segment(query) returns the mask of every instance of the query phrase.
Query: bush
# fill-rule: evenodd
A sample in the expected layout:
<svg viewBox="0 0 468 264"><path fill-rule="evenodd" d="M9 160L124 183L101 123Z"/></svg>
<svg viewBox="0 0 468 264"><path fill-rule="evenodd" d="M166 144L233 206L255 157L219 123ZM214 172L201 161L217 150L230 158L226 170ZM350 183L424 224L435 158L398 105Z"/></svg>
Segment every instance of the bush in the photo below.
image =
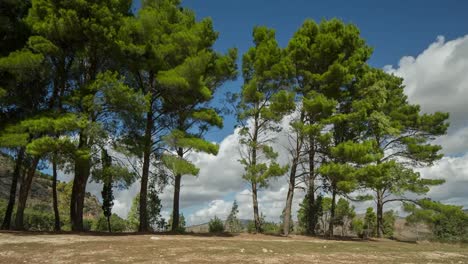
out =
<svg viewBox="0 0 468 264"><path fill-rule="evenodd" d="M275 235L280 233L281 231L280 225L277 224L272 222L264 222L262 225L262 233L267 234L273 234Z"/></svg>
<svg viewBox="0 0 468 264"><path fill-rule="evenodd" d="M392 210L388 211L383 214L383 233L385 237L393 237L394 232L395 228L396 215L394 211Z"/></svg>
<svg viewBox="0 0 468 264"><path fill-rule="evenodd" d="M364 221L362 219L356 218L352 220L351 224L351 228L353 231L357 236L362 238L363 237L364 227Z"/></svg>
<svg viewBox="0 0 468 264"><path fill-rule="evenodd" d="M255 222L253 220L249 220L247 223L247 232L250 233L255 233L256 231L255 226Z"/></svg>
<svg viewBox="0 0 468 264"><path fill-rule="evenodd" d="M43 212L27 208L24 212L24 228L29 230L40 231L49 231L54 229L55 220L53 214L47 212Z"/></svg>
<svg viewBox="0 0 468 264"><path fill-rule="evenodd" d="M224 225L222 221L222 220L215 216L215 218L210 220L209 223L209 232L212 233L220 233L224 232Z"/></svg>
<svg viewBox="0 0 468 264"><path fill-rule="evenodd" d="M111 231L114 232L122 232L126 230L127 225L126 221L115 214L112 214L110 221L111 225ZM92 228L94 231L107 232L108 230L107 218L103 215L93 223Z"/></svg>

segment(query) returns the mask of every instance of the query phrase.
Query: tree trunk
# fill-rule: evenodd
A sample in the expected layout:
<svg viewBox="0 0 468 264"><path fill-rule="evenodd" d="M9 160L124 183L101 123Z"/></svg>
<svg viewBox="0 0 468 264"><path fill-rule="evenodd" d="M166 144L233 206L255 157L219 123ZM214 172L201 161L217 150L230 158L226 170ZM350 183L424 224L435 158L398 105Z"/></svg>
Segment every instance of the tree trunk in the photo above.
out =
<svg viewBox="0 0 468 264"><path fill-rule="evenodd" d="M54 231L59 231L61 230L60 217L58 208L57 189L57 164L55 160L54 160L52 166L53 164L53 180L52 184L53 204L54 213L55 221Z"/></svg>
<svg viewBox="0 0 468 264"><path fill-rule="evenodd" d="M178 174L175 178L174 188L173 205L172 231L177 231L180 225L179 220L180 215L179 211L180 193L181 183L181 179L182 175ZM184 153L182 148L178 148L177 153L180 158L183 158Z"/></svg>
<svg viewBox="0 0 468 264"><path fill-rule="evenodd" d="M73 185L71 197L70 213L71 227L72 231L79 232L84 231L83 226L83 215L84 201L86 192L86 188L87 182L89 178L91 165L91 161L89 157L77 157L75 161L75 176L73 181ZM79 149L83 149L87 146L86 141L87 141L86 136L80 135Z"/></svg>
<svg viewBox="0 0 468 264"><path fill-rule="evenodd" d="M173 203L173 211L172 218L171 231L177 231L179 227L179 220L180 216L179 211L180 188L181 184L181 175L176 175L175 178L174 188Z"/></svg>
<svg viewBox="0 0 468 264"><path fill-rule="evenodd" d="M110 234L112 232L111 229L110 216L107 216L108 231Z"/></svg>
<svg viewBox="0 0 468 264"><path fill-rule="evenodd" d="M25 179L21 183L18 203L15 222L15 228L18 230L24 230L24 211L26 207L26 204L27 200L34 176L35 175L37 166L40 160L40 157L33 157L33 160Z"/></svg>
<svg viewBox="0 0 468 264"><path fill-rule="evenodd" d="M380 193L379 195L378 193L377 200L377 235L380 239L383 235L383 204Z"/></svg>
<svg viewBox="0 0 468 264"><path fill-rule="evenodd" d="M295 187L296 174L298 162L298 157L294 157L291 168L289 180L289 184L287 196L285 210L283 218L283 233L286 237L287 236L289 235L291 215L291 212L293 199Z"/></svg>
<svg viewBox="0 0 468 264"><path fill-rule="evenodd" d="M317 217L318 212L315 212L315 156L314 141L311 137L309 140L309 153L308 151L309 159L309 171L308 188L308 192L307 196L308 200L308 214L310 214L306 217L307 221L307 233L310 235L315 235L315 229L317 225L318 215Z"/></svg>
<svg viewBox="0 0 468 264"><path fill-rule="evenodd" d="M7 207L2 225L1 229L6 230L10 229L11 225L11 218L13 213L13 209L15 204L17 187L19 176L20 178L21 168L24 159L25 149L24 147L23 147L19 149L11 182L9 199Z"/></svg>
<svg viewBox="0 0 468 264"><path fill-rule="evenodd" d="M334 229L335 216L336 198L336 187L333 187L332 196L332 200L330 213L329 234L330 237L333 237Z"/></svg>
<svg viewBox="0 0 468 264"><path fill-rule="evenodd" d="M259 213L258 203L257 192L257 187L256 183L252 183L252 197L253 201L254 219L256 233L260 233L262 232L262 228L261 225L262 225Z"/></svg>
<svg viewBox="0 0 468 264"><path fill-rule="evenodd" d="M150 106L150 110L148 111L146 119L147 119L145 133L144 158L143 163L141 183L140 194L140 208L139 212L140 212L139 218L140 222L139 228L139 232L148 232L149 229L147 213L147 197L148 187L149 169L151 161L152 135L153 126L154 124L152 108Z"/></svg>

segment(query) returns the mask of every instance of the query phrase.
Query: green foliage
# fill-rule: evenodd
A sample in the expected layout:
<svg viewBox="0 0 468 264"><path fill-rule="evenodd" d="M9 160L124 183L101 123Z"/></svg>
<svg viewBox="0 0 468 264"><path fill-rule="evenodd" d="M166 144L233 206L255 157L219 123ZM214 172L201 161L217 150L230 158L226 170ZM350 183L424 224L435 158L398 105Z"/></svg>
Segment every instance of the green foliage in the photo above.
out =
<svg viewBox="0 0 468 264"><path fill-rule="evenodd" d="M273 222L263 222L262 225L262 233L265 234L273 235L277 235L281 233L281 225Z"/></svg>
<svg viewBox="0 0 468 264"><path fill-rule="evenodd" d="M167 168L175 175L198 175L199 171L199 169L193 164L191 162L184 159L175 155L163 155L162 160L162 161Z"/></svg>
<svg viewBox="0 0 468 264"><path fill-rule="evenodd" d="M395 229L395 222L397 217L396 213L392 210L384 212L383 217L383 235L387 237L393 237L393 236Z"/></svg>
<svg viewBox="0 0 468 264"><path fill-rule="evenodd" d="M375 236L377 233L377 216L375 213L373 208L372 207L368 207L370 208L367 208L366 213L364 219L364 231L366 236L371 237Z"/></svg>
<svg viewBox="0 0 468 264"><path fill-rule="evenodd" d="M263 27L256 27L253 32L254 46L244 55L242 70L244 78L244 84L240 94L234 96L234 99L239 99L236 106L238 121L241 128L240 132L241 138L240 143L246 148L245 153L240 161L245 168L244 179L253 184L258 184L262 187L267 186L269 179L283 175L289 167L283 167L275 162L277 155L270 146L271 137L270 133L278 129L275 125L284 115L294 109L293 102L294 96L287 94L282 85L287 82L289 67L284 59L284 53L276 41L274 31ZM252 122L254 126L250 128L247 122ZM263 161L259 158L264 155Z"/></svg>
<svg viewBox="0 0 468 264"><path fill-rule="evenodd" d="M307 193L300 205L298 212L298 218L299 228L304 231L308 233L312 233L311 231L317 232L319 227L319 219L321 219L324 213L323 208L323 196L319 195L314 200L314 204L311 206L309 206L309 198Z"/></svg>
<svg viewBox="0 0 468 264"><path fill-rule="evenodd" d="M156 231L160 231L164 229L166 224L165 219L161 217L161 210L162 206L161 201L158 195L158 193L154 188L150 188L148 201L147 205L148 217L148 222L151 228ZM140 195L136 195L133 200L130 209L129 213L127 217L127 230L138 231L139 226L140 222L139 212L140 204Z"/></svg>
<svg viewBox="0 0 468 264"><path fill-rule="evenodd" d="M462 206L446 205L439 202L428 200L430 199L425 199L418 201L417 205L408 203L404 204L404 210L411 214L407 216L407 222L412 223L422 222L429 225L435 239L443 241L468 241L468 214L462 210Z"/></svg>
<svg viewBox="0 0 468 264"><path fill-rule="evenodd" d="M180 214L179 217L179 226L175 231L175 232L180 233L185 233L186 231L186 225L185 218L183 214ZM172 230L172 216L171 216L168 221L166 226L166 230Z"/></svg>
<svg viewBox="0 0 468 264"><path fill-rule="evenodd" d="M351 206L348 200L341 198L340 198L337 203L336 208L336 212L335 217L333 220L335 225L341 226L342 230L342 235L346 235L347 233L348 228L349 228L352 221L356 215L354 206Z"/></svg>
<svg viewBox="0 0 468 264"><path fill-rule="evenodd" d="M139 224L139 200L140 195L137 194L134 198L133 198L131 207L127 217L127 229L133 231L138 231Z"/></svg>
<svg viewBox="0 0 468 264"><path fill-rule="evenodd" d="M373 151L378 155L376 160L363 165L358 174L361 185L373 192L378 206L377 214L382 214L384 205L390 202L407 200L405 195L409 193L424 194L428 192L431 185L443 184L444 180L431 180L422 178L419 173L414 171L415 166L429 166L442 157L440 153L441 147L433 144L433 139L446 133L448 126L448 113L423 114L419 105L413 105L409 103L404 91L403 80L381 70L367 67L356 83L357 94L361 99L352 101L352 105L356 112L355 127L361 131L361 140L374 140ZM379 237L383 230L382 215L379 215L378 231Z"/></svg>
<svg viewBox="0 0 468 264"><path fill-rule="evenodd" d="M128 226L127 222L116 214L112 214L110 217L111 228L112 232L122 232L127 230L127 226ZM108 231L108 227L107 216L103 215L96 220L92 222L92 230L95 231L104 232Z"/></svg>
<svg viewBox="0 0 468 264"><path fill-rule="evenodd" d="M44 231L53 230L54 228L54 215L50 212L44 212L41 210L37 210L29 208L25 210L24 215L24 226L27 230L40 231Z"/></svg>
<svg viewBox="0 0 468 264"><path fill-rule="evenodd" d="M242 226L240 221L237 216L239 212L238 207L237 201L235 199L234 201L231 210L231 211L226 220L225 227L226 225L226 230L231 233L237 233L241 231L242 231Z"/></svg>
<svg viewBox="0 0 468 264"><path fill-rule="evenodd" d="M365 227L364 221L360 218L354 218L351 223L351 228L355 234L359 237L363 237L364 233L364 225Z"/></svg>
<svg viewBox="0 0 468 264"><path fill-rule="evenodd" d="M210 220L208 224L209 226L209 232L212 233L220 233L224 232L224 224L222 220L215 216L215 218Z"/></svg>

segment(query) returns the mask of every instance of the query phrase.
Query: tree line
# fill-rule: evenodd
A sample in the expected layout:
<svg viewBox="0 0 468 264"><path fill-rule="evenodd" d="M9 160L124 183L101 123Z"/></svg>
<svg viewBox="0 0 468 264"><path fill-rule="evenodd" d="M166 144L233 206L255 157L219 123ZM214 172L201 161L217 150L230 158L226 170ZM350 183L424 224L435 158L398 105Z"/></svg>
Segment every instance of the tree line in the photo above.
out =
<svg viewBox="0 0 468 264"><path fill-rule="evenodd" d="M141 183L138 204L138 231L145 232L151 230L151 216L163 187L171 182L174 186L171 229L176 232L180 226L179 205L182 175L198 175L199 170L186 156L194 151L216 155L220 147L204 138L209 129L223 127L222 110L213 105L214 94L225 82L236 79L240 72L244 82L238 92L229 93L226 100L230 112L236 116L242 165L245 169L242 177L251 188L255 232L262 232L261 212L258 202L258 192L274 178L287 175L288 189L283 216L283 234L289 234L294 196L297 189L305 189L306 197L301 206L307 234L315 234L319 223L321 203L325 195L330 197L330 214L327 234L332 235L337 224L337 201L340 197L353 201L376 200L376 230L378 237L384 233L384 207L391 202L419 202L407 194L425 195L432 185L442 184L443 180L424 179L415 169L419 166L429 166L442 157L440 146L433 144L433 139L447 132L449 113L423 113L419 105L411 104L404 92L403 80L369 65L372 49L366 43L356 26L334 19L317 22L307 19L283 48L278 43L273 29L261 26L253 28L253 46L243 55L239 70L237 49L232 48L221 54L213 49L218 36L210 18L197 19L193 11L183 7L179 0L142 0L139 11L131 12L131 0L74 1L56 0L10 0L2 3L2 39L0 49L0 148L15 160L10 196L2 227L9 230L14 209L18 182L19 190L14 227L23 229L23 217L32 182L38 168L50 167L53 178L53 203L55 210L55 230L61 230L56 188L58 171L63 171L73 176L69 211L72 231L83 231L83 209L87 183L91 180L102 183L103 211L110 230L114 188L125 188L138 179ZM280 164L274 143L280 132L288 135L288 164ZM285 119L288 126L280 126Z"/></svg>

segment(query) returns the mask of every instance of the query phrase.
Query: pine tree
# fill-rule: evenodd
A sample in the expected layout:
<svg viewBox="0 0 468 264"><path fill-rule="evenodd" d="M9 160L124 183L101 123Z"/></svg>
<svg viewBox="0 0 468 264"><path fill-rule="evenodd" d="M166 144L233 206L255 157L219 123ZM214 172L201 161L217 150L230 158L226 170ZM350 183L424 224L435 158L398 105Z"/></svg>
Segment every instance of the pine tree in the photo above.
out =
<svg viewBox="0 0 468 264"><path fill-rule="evenodd" d="M345 100L349 95L345 87L351 83L371 54L371 50L360 36L357 27L351 24L346 24L337 19L325 20L318 24L311 20L306 20L290 41L287 48L287 52L292 62L293 68L293 78L297 87L296 91L301 101L307 100L324 109L312 109L307 113L303 110L295 125L308 130L303 136L303 147L308 157L306 169L302 174L308 173L304 180L307 186L307 196L310 200L308 205L312 207L315 203L316 180L319 176L318 167L327 157L327 149L331 139L338 138L331 135L323 135L323 127L331 121L327 118L334 112L343 112L346 108ZM308 234L313 234L315 223L309 222L307 230ZM331 111L335 103L337 111ZM341 139L335 145L347 140ZM311 222L315 218L310 217Z"/></svg>
<svg viewBox="0 0 468 264"><path fill-rule="evenodd" d="M377 207L377 233L380 238L383 233L383 217L384 207L388 202L411 201L405 195L409 193L424 194L428 192L430 186L441 184L443 180L422 178L419 173L413 169L418 166L429 166L444 156L440 152L441 146L431 144L434 138L446 133L448 126L448 113L437 112L432 114L422 114L419 105L413 105L408 102L401 79L376 69L369 69L358 82L360 100L356 100L354 105L361 117L362 122L356 122L362 126L361 139L372 141L372 152L379 154L377 159L360 169L359 178L363 186L373 192Z"/></svg>
<svg viewBox="0 0 468 264"><path fill-rule="evenodd" d="M214 31L210 20L206 20L197 25L203 34L201 39L204 46L200 45L200 49L194 53L181 64L172 70L161 72L158 78L160 83L167 91L164 96L163 112L167 113L168 127L172 129L171 133L164 137L164 141L176 155L169 153L164 153L163 162L173 173L174 178L173 219L172 227L174 232L178 227L178 221L181 180L184 173L176 171L179 163L186 168L190 167L189 161L185 160L185 156L192 151L203 152L216 155L218 151L218 146L204 139L203 135L212 127L222 128L223 122L216 109L208 106L216 89L226 81L236 77L236 50L231 50L225 55L218 54L211 51L213 45L218 35ZM194 174L198 174L198 170L193 170ZM187 174L193 174L189 170Z"/></svg>
<svg viewBox="0 0 468 264"><path fill-rule="evenodd" d="M203 140L201 136L206 129L206 125L222 126L222 120L214 110L206 107L206 103L211 100L212 94L218 86L235 75L235 51L230 51L229 55L223 56L212 51L212 46L218 35L213 29L211 19L204 19L197 22L193 12L180 6L180 1L174 0L143 1L142 8L135 18L129 18L119 33L120 38L118 42L123 60L127 64L132 86L143 93L149 101L149 108L142 121L142 128L130 132L128 146L137 145L132 151L138 156L143 157L140 207L140 231L148 230L147 201L149 170L152 160L161 158L163 146L162 136L166 135L166 140L175 153L165 153L179 157L164 158L164 162L175 162L184 166L183 155L189 150L194 149L214 154L218 151L214 145ZM175 173L174 207L178 206L178 193L182 174ZM190 133L200 128L202 133ZM178 208L174 208L174 213L178 215ZM176 163L167 166L172 169ZM180 218L174 217L175 222ZM173 226L177 229L177 222Z"/></svg>
<svg viewBox="0 0 468 264"><path fill-rule="evenodd" d="M256 232L261 232L261 224L257 196L259 189L267 186L270 179L283 175L287 172L288 166L281 166L275 162L278 155L271 146L274 135L280 128L277 123L281 120L284 115L294 109L294 95L286 91L290 67L285 59L284 52L278 45L275 39L275 31L264 27L256 27L253 32L254 46L244 55L242 67L244 82L241 92L233 97L239 101L236 107L239 129L242 156L240 162L245 167L245 173L242 178L250 184L251 189Z"/></svg>

